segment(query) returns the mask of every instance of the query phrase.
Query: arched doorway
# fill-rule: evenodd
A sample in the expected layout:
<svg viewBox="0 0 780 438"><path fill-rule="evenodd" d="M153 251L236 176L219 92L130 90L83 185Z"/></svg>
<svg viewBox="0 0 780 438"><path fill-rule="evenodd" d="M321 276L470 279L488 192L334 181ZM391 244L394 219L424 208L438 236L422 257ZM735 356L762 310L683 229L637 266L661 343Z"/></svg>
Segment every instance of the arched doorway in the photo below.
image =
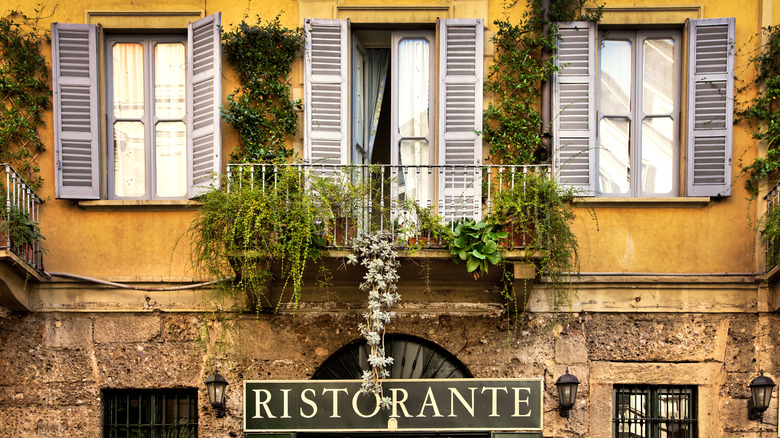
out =
<svg viewBox="0 0 780 438"><path fill-rule="evenodd" d="M391 373L389 379L469 378L473 377L465 365L451 353L434 343L418 337L401 334L385 334L385 341L386 357L394 357L394 364L387 370ZM334 353L317 369L312 378L316 380L325 379L360 379L363 371L370 368L367 360L369 353L369 348L365 340L360 339L345 346Z"/></svg>

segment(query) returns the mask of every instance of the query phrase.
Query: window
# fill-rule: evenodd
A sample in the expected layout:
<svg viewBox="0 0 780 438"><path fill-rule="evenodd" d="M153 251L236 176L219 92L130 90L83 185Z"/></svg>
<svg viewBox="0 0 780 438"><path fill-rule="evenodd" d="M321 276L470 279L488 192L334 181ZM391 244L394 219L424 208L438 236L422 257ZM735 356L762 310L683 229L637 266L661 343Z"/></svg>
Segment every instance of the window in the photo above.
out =
<svg viewBox="0 0 780 438"><path fill-rule="evenodd" d="M198 434L197 395L197 389L170 389L166 390L103 390L104 413L103 420L103 437L112 438L138 436L173 436L185 438L196 438Z"/></svg>
<svg viewBox="0 0 780 438"><path fill-rule="evenodd" d="M597 162L598 166L597 192L605 196L676 196L678 168L679 103L680 37L678 32L641 31L637 32L606 32L599 39Z"/></svg>
<svg viewBox="0 0 780 438"><path fill-rule="evenodd" d="M689 386L616 385L613 391L613 437L618 438L696 438L697 432L696 388Z"/></svg>
<svg viewBox="0 0 780 438"><path fill-rule="evenodd" d="M107 161L109 165L108 192L110 198L156 199L161 198L183 198L186 194L186 105L185 91L186 71L185 38L172 36L125 35L106 37L106 51L108 131L109 144Z"/></svg>
<svg viewBox="0 0 780 438"><path fill-rule="evenodd" d="M484 27L481 19L439 19L435 31L431 24L421 24L419 29L377 29L352 25L346 20L307 19L305 23L306 35L305 78L305 126L304 157L314 164L392 164L396 170L394 194L429 206L438 201L438 213L446 216L448 205L468 206L469 212L459 211L462 215L480 216L479 183L464 169L440 174L438 184L434 182L435 174L407 166L454 165L475 165L481 163L482 149L479 134L482 118L482 76ZM434 187L438 187L439 194L435 197ZM387 112L381 109L388 101ZM464 187L471 191L464 196Z"/></svg>
<svg viewBox="0 0 780 438"><path fill-rule="evenodd" d="M561 183L582 190L584 195L633 197L686 196L730 196L733 105L734 18L688 20L685 32L656 30L609 30L597 38L596 23L580 22L560 23L559 70L553 81L554 166ZM687 33L688 47L682 48L683 33ZM681 77L682 70L687 70L687 78ZM684 181L684 187L678 187L678 181Z"/></svg>
<svg viewBox="0 0 780 438"><path fill-rule="evenodd" d="M141 33L122 35L100 30L95 25L54 23L52 27L53 43L54 121L56 197L71 199L182 199L194 197L203 192L220 168L221 142L219 108L221 101L221 67L219 25L221 19L218 13L189 24L186 37L173 34ZM105 83L105 101L101 106L98 90L100 83ZM105 66L105 76L102 82L98 79L101 61ZM101 57L97 50L99 39L105 49ZM101 183L100 175L106 175L107 182ZM105 120L101 115L100 107L105 108ZM101 146L101 133L107 141Z"/></svg>

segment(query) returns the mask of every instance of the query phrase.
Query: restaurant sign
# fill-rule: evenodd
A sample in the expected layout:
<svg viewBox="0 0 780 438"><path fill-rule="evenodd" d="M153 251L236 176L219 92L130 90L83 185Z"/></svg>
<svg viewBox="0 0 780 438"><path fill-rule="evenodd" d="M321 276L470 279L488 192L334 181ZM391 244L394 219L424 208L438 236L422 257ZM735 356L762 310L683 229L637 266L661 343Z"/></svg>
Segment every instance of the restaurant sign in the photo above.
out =
<svg viewBox="0 0 780 438"><path fill-rule="evenodd" d="M384 393L391 401L389 408L380 408L377 396L360 393L361 380L259 381L244 381L244 431L252 432L422 431L542 430L542 379L421 379L416 380L385 380L382 385Z"/></svg>

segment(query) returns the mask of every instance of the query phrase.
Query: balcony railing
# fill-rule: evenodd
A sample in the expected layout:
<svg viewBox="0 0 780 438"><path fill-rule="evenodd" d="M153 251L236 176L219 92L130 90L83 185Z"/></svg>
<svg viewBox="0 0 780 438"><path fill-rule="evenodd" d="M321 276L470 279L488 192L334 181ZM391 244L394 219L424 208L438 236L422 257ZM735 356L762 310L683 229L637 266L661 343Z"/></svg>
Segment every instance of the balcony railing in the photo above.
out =
<svg viewBox="0 0 780 438"><path fill-rule="evenodd" d="M780 208L780 182L769 191L765 198L767 202L767 210L765 218L764 231L769 227L777 229L780 227L780 223L770 224L770 222L780 217L778 214L780 211L775 209ZM774 238L765 234L764 238L766 245L766 268L767 272L771 270L780 263L780 239Z"/></svg>
<svg viewBox="0 0 780 438"><path fill-rule="evenodd" d="M269 164L229 164L227 191L247 188L278 193L281 184L289 184L290 178L280 177L287 171L302 176L293 180L297 186L288 193L315 193L319 197L330 197L333 201L332 210L342 212L336 220L322 220L322 224L332 239L330 245L338 247L351 247L351 241L360 231L386 232L399 242L415 237L425 237L423 246L438 247L442 242L430 236L430 227L424 226L430 215L440 219L439 223L452 229L460 219L482 220L491 212L497 199L508 190L524 190L530 175L540 178L551 178L550 166L448 165L375 165ZM319 188L315 181L325 179L330 182L327 189ZM514 247L523 247L530 244L530 237L524 237Z"/></svg>
<svg viewBox="0 0 780 438"><path fill-rule="evenodd" d="M5 199L0 228L0 249L12 252L25 262L38 271L43 271L43 252L40 245L39 208L42 201L34 191L9 164L1 164L5 169L5 182L4 193Z"/></svg>

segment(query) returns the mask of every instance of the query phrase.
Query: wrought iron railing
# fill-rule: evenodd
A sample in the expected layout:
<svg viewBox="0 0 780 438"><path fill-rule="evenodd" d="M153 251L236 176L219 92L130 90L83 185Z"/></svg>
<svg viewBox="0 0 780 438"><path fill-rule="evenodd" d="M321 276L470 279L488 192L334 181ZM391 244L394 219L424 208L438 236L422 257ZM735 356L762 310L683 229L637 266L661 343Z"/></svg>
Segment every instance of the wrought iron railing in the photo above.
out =
<svg viewBox="0 0 780 438"><path fill-rule="evenodd" d="M768 193L765 198L767 202L767 209L765 217L764 228L765 232L769 228L779 228L780 224L773 224L769 222L779 219L780 210L774 210L780 207L780 183L778 183ZM766 272L771 270L780 263L780 239L771 237L771 233L765 233L764 238L766 246Z"/></svg>
<svg viewBox="0 0 780 438"><path fill-rule="evenodd" d="M0 249L7 250L15 254L25 262L38 271L43 271L43 252L40 242L41 238L39 224L39 207L42 201L34 191L14 169L8 164L1 164L5 169L5 191L0 191L5 197L4 201L5 207L2 214L2 223L0 227Z"/></svg>
<svg viewBox="0 0 780 438"><path fill-rule="evenodd" d="M441 241L430 235L431 227L425 225L432 217L438 218L439 223L451 228L461 219L482 220L492 211L498 198L510 190L523 192L530 176L550 180L551 174L549 166L451 165L334 165L312 164L229 164L227 191L249 187L261 191L279 190L279 184L290 179L280 177L286 172L294 172L302 177L294 179L299 187L289 193L316 192L321 197L329 197L336 200L333 209L344 213L342 220L330 221L322 220L323 227L329 227L333 246L350 246L356 231L387 232L396 239L404 241L408 238L424 237L422 246L440 247ZM514 246L521 247L529 244L530 236L521 236ZM330 181L325 189L317 186L318 179Z"/></svg>

